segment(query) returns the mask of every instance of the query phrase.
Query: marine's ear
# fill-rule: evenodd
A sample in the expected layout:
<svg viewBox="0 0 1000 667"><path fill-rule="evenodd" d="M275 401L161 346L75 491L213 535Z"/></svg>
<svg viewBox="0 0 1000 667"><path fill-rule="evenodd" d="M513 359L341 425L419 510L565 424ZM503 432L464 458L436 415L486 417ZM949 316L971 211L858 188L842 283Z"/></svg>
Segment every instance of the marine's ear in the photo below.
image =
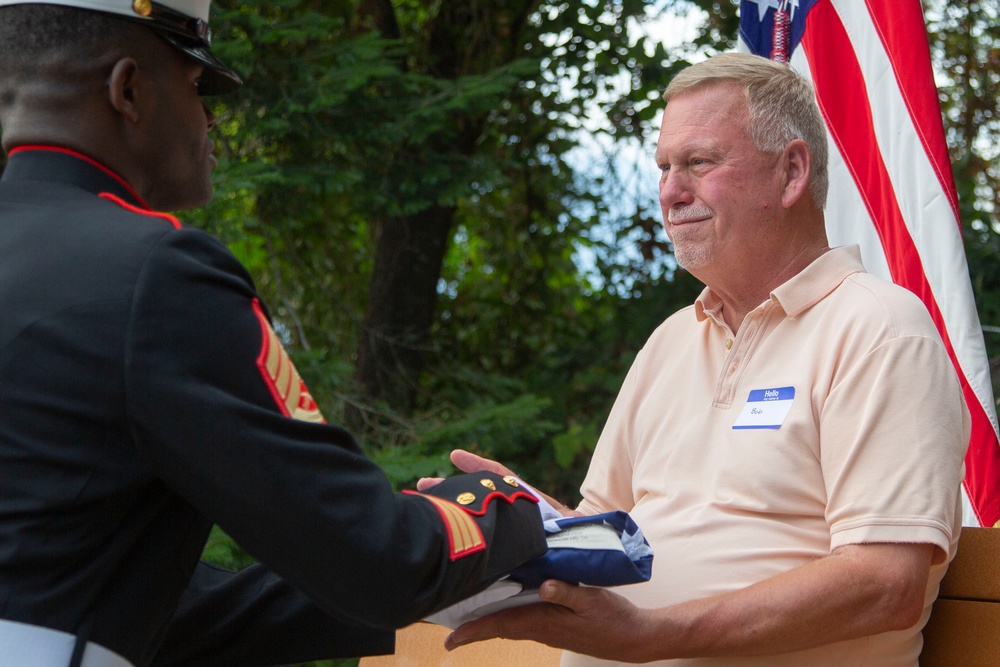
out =
<svg viewBox="0 0 1000 667"><path fill-rule="evenodd" d="M138 62L132 57L123 57L115 63L107 80L107 93L110 104L120 115L131 123L138 123L139 115L139 85L138 85L140 70Z"/></svg>

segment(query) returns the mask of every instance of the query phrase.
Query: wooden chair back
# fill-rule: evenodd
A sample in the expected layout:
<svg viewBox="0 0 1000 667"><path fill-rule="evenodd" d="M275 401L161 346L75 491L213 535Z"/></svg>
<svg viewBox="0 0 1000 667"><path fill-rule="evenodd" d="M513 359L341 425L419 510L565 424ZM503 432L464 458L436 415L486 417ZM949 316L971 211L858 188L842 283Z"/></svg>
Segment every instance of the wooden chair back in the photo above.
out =
<svg viewBox="0 0 1000 667"><path fill-rule="evenodd" d="M967 527L962 530L957 554L942 581L938 598L933 605L931 616L924 630L924 647L919 660L921 667L995 667L1000 665L1000 530L993 528L977 528Z"/></svg>

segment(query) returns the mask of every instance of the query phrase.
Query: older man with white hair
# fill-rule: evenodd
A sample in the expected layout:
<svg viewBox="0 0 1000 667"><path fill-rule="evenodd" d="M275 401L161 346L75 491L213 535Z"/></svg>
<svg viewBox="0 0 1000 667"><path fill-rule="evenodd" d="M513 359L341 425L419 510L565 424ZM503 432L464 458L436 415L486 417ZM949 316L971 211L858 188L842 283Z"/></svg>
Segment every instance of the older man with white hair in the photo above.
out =
<svg viewBox="0 0 1000 667"><path fill-rule="evenodd" d="M584 515L622 509L633 515L656 553L651 581L612 592L544 582L540 594L548 603L483 618L456 629L450 647L494 636L535 640L570 650L563 667L596 667L640 662L673 667L917 667L922 631L946 568L955 553L960 527L960 488L970 419L950 359L924 306L912 293L865 273L857 247L829 249L825 232L826 136L810 85L787 66L747 54L722 54L685 69L669 84L655 158L661 170L659 201L678 262L707 286L694 304L668 318L651 336L630 370L599 441L582 489ZM464 470L501 467L460 452L453 458Z"/></svg>

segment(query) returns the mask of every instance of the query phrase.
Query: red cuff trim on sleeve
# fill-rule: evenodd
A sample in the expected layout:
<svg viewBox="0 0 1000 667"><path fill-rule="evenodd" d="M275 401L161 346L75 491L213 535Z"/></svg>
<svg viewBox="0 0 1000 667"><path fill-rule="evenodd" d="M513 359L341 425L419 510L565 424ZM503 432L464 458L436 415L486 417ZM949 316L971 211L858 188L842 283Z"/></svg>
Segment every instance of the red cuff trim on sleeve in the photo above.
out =
<svg viewBox="0 0 1000 667"><path fill-rule="evenodd" d="M261 348L256 364L265 383L273 397L278 408L283 415L303 421L318 423L326 423L322 414L262 310L259 299L254 298L252 302L253 311L261 327Z"/></svg>
<svg viewBox="0 0 1000 667"><path fill-rule="evenodd" d="M490 503L495 500L505 500L508 504L512 504L518 499L524 499L537 504L539 499L527 491L517 491L508 495L499 491L494 491L478 500L472 505L460 507L466 512L478 516L482 516L486 514Z"/></svg>
<svg viewBox="0 0 1000 667"><path fill-rule="evenodd" d="M426 499L433 504L441 517L449 539L449 558L453 561L468 555L484 550L487 546L481 530L476 522L463 507L442 498L407 490L402 493Z"/></svg>

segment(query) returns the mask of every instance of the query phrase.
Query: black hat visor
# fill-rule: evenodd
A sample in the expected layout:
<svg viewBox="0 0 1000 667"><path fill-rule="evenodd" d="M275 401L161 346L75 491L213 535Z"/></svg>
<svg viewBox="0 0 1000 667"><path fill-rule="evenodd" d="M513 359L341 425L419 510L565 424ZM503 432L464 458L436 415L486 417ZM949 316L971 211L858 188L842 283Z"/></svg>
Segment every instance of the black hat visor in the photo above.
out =
<svg viewBox="0 0 1000 667"><path fill-rule="evenodd" d="M151 2L151 12L142 21L173 46L205 67L198 89L200 95L217 95L234 91L243 83L237 72L227 66L211 52L211 31L207 22L199 18L189 16L157 2Z"/></svg>
<svg viewBox="0 0 1000 667"><path fill-rule="evenodd" d="M180 37L169 31L153 27L154 31L169 43L189 57L205 66L198 87L199 94L205 96L224 94L235 91L242 85L242 80L236 72L227 66L213 54L209 47L186 38Z"/></svg>

